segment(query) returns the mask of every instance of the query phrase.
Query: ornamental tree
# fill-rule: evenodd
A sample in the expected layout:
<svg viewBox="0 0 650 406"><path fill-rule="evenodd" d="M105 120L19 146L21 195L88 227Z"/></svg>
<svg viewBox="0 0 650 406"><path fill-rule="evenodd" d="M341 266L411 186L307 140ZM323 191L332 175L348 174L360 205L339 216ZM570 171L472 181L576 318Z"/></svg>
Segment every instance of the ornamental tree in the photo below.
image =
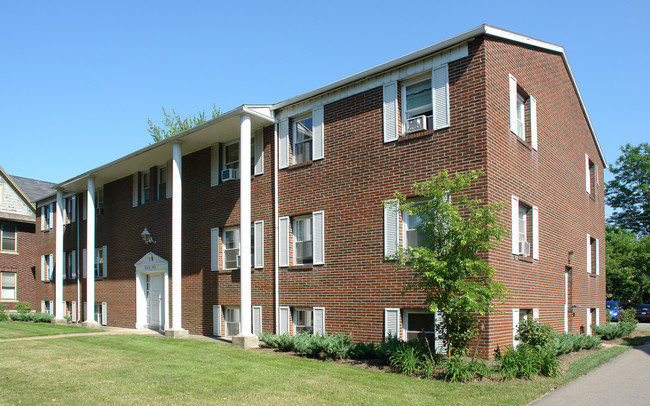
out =
<svg viewBox="0 0 650 406"><path fill-rule="evenodd" d="M163 126L155 125L151 119L147 119L148 127L147 131L155 142L158 142L162 140L206 122L208 119L204 110L200 111L197 115L193 115L182 119L173 108L171 114L167 113L166 109L162 107L164 117L162 125ZM221 115L220 109L216 107L216 104L213 104L212 109L211 118L215 118Z"/></svg>
<svg viewBox="0 0 650 406"><path fill-rule="evenodd" d="M397 191L396 195L400 211L419 217L418 234L418 246L397 249L397 266L407 266L415 275L414 281L405 287L404 292L417 291L425 294L425 302L430 312L443 312L441 337L448 348L448 355L463 352L478 330L478 317L497 311L498 303L508 298L508 292L503 284L494 280L495 269L486 262L484 254L498 245L507 231L501 224L500 212L504 209L505 203L484 204L480 199L473 199L463 192L484 173L477 171L450 175L444 171L423 182L416 183L411 187L419 199L408 199Z"/></svg>

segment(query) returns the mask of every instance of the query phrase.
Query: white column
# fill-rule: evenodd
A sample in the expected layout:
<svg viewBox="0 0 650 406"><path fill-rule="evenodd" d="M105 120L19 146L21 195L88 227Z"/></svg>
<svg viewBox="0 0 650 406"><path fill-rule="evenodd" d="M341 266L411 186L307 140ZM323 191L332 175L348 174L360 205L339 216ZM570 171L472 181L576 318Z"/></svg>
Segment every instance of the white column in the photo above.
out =
<svg viewBox="0 0 650 406"><path fill-rule="evenodd" d="M86 323L98 323L94 318L95 293L94 286L95 250L95 185L94 178L90 177L88 179L86 201L86 214L87 228L86 237L87 241L86 248L87 251L85 269L86 269L86 285L87 289L86 298L87 314Z"/></svg>
<svg viewBox="0 0 650 406"><path fill-rule="evenodd" d="M63 190L57 190L56 198L55 223L55 306L54 313L56 319L63 319L65 310L62 303L63 275L64 270L63 267L63 210Z"/></svg>
<svg viewBox="0 0 650 406"><path fill-rule="evenodd" d="M240 246L241 298L241 329L240 331L242 336L251 336L251 227L251 121L249 116L242 116L240 124L240 224Z"/></svg>
<svg viewBox="0 0 650 406"><path fill-rule="evenodd" d="M182 255L182 178L182 151L180 143L173 143L172 184L172 330L182 330L181 301Z"/></svg>

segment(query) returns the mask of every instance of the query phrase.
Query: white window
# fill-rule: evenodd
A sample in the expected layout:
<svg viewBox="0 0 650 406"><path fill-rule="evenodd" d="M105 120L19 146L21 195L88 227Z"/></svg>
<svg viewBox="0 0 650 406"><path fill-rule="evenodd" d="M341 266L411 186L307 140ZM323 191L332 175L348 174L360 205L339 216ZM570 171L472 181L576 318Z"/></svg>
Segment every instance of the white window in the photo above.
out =
<svg viewBox="0 0 650 406"><path fill-rule="evenodd" d="M53 227L53 216L54 204L52 203L41 206L41 230L47 230Z"/></svg>
<svg viewBox="0 0 650 406"><path fill-rule="evenodd" d="M101 303L95 303L94 306L94 311L95 321L103 325L107 325L107 305L106 301Z"/></svg>
<svg viewBox="0 0 650 406"><path fill-rule="evenodd" d="M237 269L239 266L238 262L238 258L240 254L240 232L239 227L232 227L224 230L222 240L223 238L224 258L224 269Z"/></svg>
<svg viewBox="0 0 650 406"><path fill-rule="evenodd" d="M95 190L95 209L96 215L100 215L104 213L104 188L99 188Z"/></svg>
<svg viewBox="0 0 650 406"><path fill-rule="evenodd" d="M17 252L16 235L16 226L12 225L3 224L0 228L0 251L11 252Z"/></svg>
<svg viewBox="0 0 650 406"><path fill-rule="evenodd" d="M312 159L312 150L313 128L313 119L311 115L310 116L294 119L293 122L293 164L311 161Z"/></svg>
<svg viewBox="0 0 650 406"><path fill-rule="evenodd" d="M294 309L294 334L305 333L313 333L314 329L313 324L313 320L312 316L313 310L310 308L303 309Z"/></svg>
<svg viewBox="0 0 650 406"><path fill-rule="evenodd" d="M0 275L0 300L17 300L16 289L17 284L16 277L16 273L10 272L2 272Z"/></svg>
<svg viewBox="0 0 650 406"><path fill-rule="evenodd" d="M510 131L529 144L535 150L537 150L537 114L536 107L537 103L535 98L525 93L517 84L517 80L513 75L509 75ZM529 123L526 122L526 109L530 113ZM529 140L526 138L527 129L530 134Z"/></svg>
<svg viewBox="0 0 650 406"><path fill-rule="evenodd" d="M586 265L587 273L594 275L599 275L599 240L587 234L587 267Z"/></svg>
<svg viewBox="0 0 650 406"><path fill-rule="evenodd" d="M312 216L306 217L298 217L293 220L294 252L294 264L298 265L309 264L313 264L313 235L312 231L313 225Z"/></svg>
<svg viewBox="0 0 650 406"><path fill-rule="evenodd" d="M47 255L41 255L41 281L52 281L54 277L54 264L53 254Z"/></svg>
<svg viewBox="0 0 650 406"><path fill-rule="evenodd" d="M404 212L403 215L404 237L404 248L415 248L419 246L421 241L423 241L425 236L424 231L417 227L421 225L422 221L421 217L417 215Z"/></svg>
<svg viewBox="0 0 650 406"><path fill-rule="evenodd" d="M73 195L68 197L64 198L64 214L63 219L65 224L75 222L76 216L76 196Z"/></svg>
<svg viewBox="0 0 650 406"><path fill-rule="evenodd" d="M586 188L586 192L591 195L589 196L595 199L596 186L598 183L598 173L596 165L591 160L587 154L585 154L585 170Z"/></svg>
<svg viewBox="0 0 650 406"><path fill-rule="evenodd" d="M527 224L528 208L520 204L519 209L518 232L519 243L528 243L527 234Z"/></svg>
<svg viewBox="0 0 650 406"><path fill-rule="evenodd" d="M94 274L95 278L103 278L107 277L107 246L103 246L95 249L95 255Z"/></svg>
<svg viewBox="0 0 650 406"><path fill-rule="evenodd" d="M228 169L237 170L239 169L239 142L236 142L225 145L224 152L224 169Z"/></svg>
<svg viewBox="0 0 650 406"><path fill-rule="evenodd" d="M403 317L405 336L405 341L416 339L420 337L426 337L429 341L430 344L434 344L436 337L436 332L435 328L436 322L436 318L434 313L421 310L405 310Z"/></svg>
<svg viewBox="0 0 650 406"><path fill-rule="evenodd" d="M516 122L517 126L517 131L516 133L521 139L526 140L525 133L525 100L522 95L518 93L517 96Z"/></svg>
<svg viewBox="0 0 650 406"><path fill-rule="evenodd" d="M150 173L147 171L142 173L141 182L142 180L141 200L141 204L145 204L150 202L151 200L151 178Z"/></svg>
<svg viewBox="0 0 650 406"><path fill-rule="evenodd" d="M65 252L64 257L64 279L76 279L76 251L73 250L69 252Z"/></svg>
<svg viewBox="0 0 650 406"><path fill-rule="evenodd" d="M168 170L167 166L159 166L158 169L158 180L157 178L158 184L158 199L162 199L166 198L167 194L167 188Z"/></svg>
<svg viewBox="0 0 650 406"><path fill-rule="evenodd" d="M535 206L529 206L521 202L517 196L511 196L512 214L512 254L522 257L531 257L535 260L539 260L539 209Z"/></svg>
<svg viewBox="0 0 650 406"><path fill-rule="evenodd" d="M241 321L240 316L240 307L226 307L224 317L225 315L226 332L226 336L237 336L240 332L240 325Z"/></svg>
<svg viewBox="0 0 650 406"><path fill-rule="evenodd" d="M513 348L516 348L520 342L516 338L519 328L521 322L531 318L539 321L539 309L512 309L513 314L512 318L513 328L512 338L513 342Z"/></svg>
<svg viewBox="0 0 650 406"><path fill-rule="evenodd" d="M413 132L412 124L409 124L409 120L419 116L424 116L424 123L415 130L424 130L433 128L433 103L432 94L431 77L427 76L426 78L406 81L402 84L402 102L403 106L402 113L402 133Z"/></svg>

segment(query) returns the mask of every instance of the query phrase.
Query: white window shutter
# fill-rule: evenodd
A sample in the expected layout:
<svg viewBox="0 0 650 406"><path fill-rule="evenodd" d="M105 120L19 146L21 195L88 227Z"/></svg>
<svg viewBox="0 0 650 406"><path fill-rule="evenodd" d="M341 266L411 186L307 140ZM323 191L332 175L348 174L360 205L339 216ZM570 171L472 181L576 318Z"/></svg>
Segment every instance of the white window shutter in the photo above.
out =
<svg viewBox="0 0 650 406"><path fill-rule="evenodd" d="M325 307L313 307L313 334L320 334L325 335Z"/></svg>
<svg viewBox="0 0 650 406"><path fill-rule="evenodd" d="M599 310L597 307L595 310L595 325L599 326Z"/></svg>
<svg viewBox="0 0 650 406"><path fill-rule="evenodd" d="M48 228L53 228L54 226L54 220L55 214L54 216L55 210L54 212L55 206L54 202L53 204L52 202L50 205L50 214L49 219Z"/></svg>
<svg viewBox="0 0 650 406"><path fill-rule="evenodd" d="M279 243L279 267L289 267L289 217L283 217L279 219L279 229L278 233L279 233L278 239Z"/></svg>
<svg viewBox="0 0 650 406"><path fill-rule="evenodd" d="M434 316L436 333L435 334L435 352L438 354L447 354L447 347L444 342L443 337L443 322L444 312L435 312Z"/></svg>
<svg viewBox="0 0 650 406"><path fill-rule="evenodd" d="M313 212L313 262L315 265L324 264L324 211Z"/></svg>
<svg viewBox="0 0 650 406"><path fill-rule="evenodd" d="M108 274L107 257L108 259L107 251L107 247L105 244L102 248L103 252L103 277L106 278Z"/></svg>
<svg viewBox="0 0 650 406"><path fill-rule="evenodd" d="M254 268L264 268L264 220L254 222Z"/></svg>
<svg viewBox="0 0 650 406"><path fill-rule="evenodd" d="M599 239L595 239L595 271L596 275L599 275Z"/></svg>
<svg viewBox="0 0 650 406"><path fill-rule="evenodd" d="M399 227L398 204L398 200L391 200L384 203L384 256L388 258L394 257L397 251L399 240Z"/></svg>
<svg viewBox="0 0 650 406"><path fill-rule="evenodd" d="M137 172L133 174L132 181L132 207L137 207L138 205L139 180L139 172Z"/></svg>
<svg viewBox="0 0 650 406"><path fill-rule="evenodd" d="M255 136L255 160L254 175L260 175L264 173L264 141L263 132L259 131Z"/></svg>
<svg viewBox="0 0 650 406"><path fill-rule="evenodd" d="M536 99L530 95L530 112L531 118L530 116L531 124L531 146L534 150L538 150L537 141L537 122L536 103Z"/></svg>
<svg viewBox="0 0 650 406"><path fill-rule="evenodd" d="M43 206L41 206L41 230L42 232L45 228L45 207Z"/></svg>
<svg viewBox="0 0 650 406"><path fill-rule="evenodd" d="M63 269L62 274L62 279L65 280L67 279L67 256L64 252L63 254L62 259L62 265Z"/></svg>
<svg viewBox="0 0 650 406"><path fill-rule="evenodd" d="M43 254L41 257L41 281L45 281L45 271L46 271L45 267L46 267L45 257Z"/></svg>
<svg viewBox="0 0 650 406"><path fill-rule="evenodd" d="M211 147L211 186L216 186L219 182L220 163L219 160L220 156L219 155L219 144L217 143Z"/></svg>
<svg viewBox="0 0 650 406"><path fill-rule="evenodd" d="M324 106L317 107L319 108L314 108L312 112L313 126L313 136L312 140L313 144L313 160L324 159Z"/></svg>
<svg viewBox="0 0 650 406"><path fill-rule="evenodd" d="M102 302L101 304L102 308L102 317L101 324L103 325L107 325L107 304L106 302Z"/></svg>
<svg viewBox="0 0 650 406"><path fill-rule="evenodd" d="M71 321L73 322L77 322L78 318L77 317L77 305L76 301L72 301L71 310L72 314L71 315Z"/></svg>
<svg viewBox="0 0 650 406"><path fill-rule="evenodd" d="M172 182L173 176L172 172L173 168L171 159L167 161L166 170L166 177L167 175L166 184L166 198L171 198L172 196L172 192L173 186Z"/></svg>
<svg viewBox="0 0 650 406"><path fill-rule="evenodd" d="M72 279L76 279L77 277L76 251L74 250L73 249L71 256L71 268L72 272L71 275Z"/></svg>
<svg viewBox="0 0 650 406"><path fill-rule="evenodd" d="M586 331L587 335L591 336L592 334L591 326L592 322L591 310L592 309L588 308L586 310Z"/></svg>
<svg viewBox="0 0 650 406"><path fill-rule="evenodd" d="M219 228L211 228L211 271L219 271L219 246L220 248L219 241Z"/></svg>
<svg viewBox="0 0 650 406"><path fill-rule="evenodd" d="M289 130L288 120L286 119L279 122L279 146L278 144L279 151L279 169L286 168L289 166L289 154L288 156L289 148L289 138L288 134Z"/></svg>
<svg viewBox="0 0 650 406"><path fill-rule="evenodd" d="M518 346L519 342L516 338L518 332L519 322L519 310L518 308L516 309L512 309L512 327L513 325L512 340L513 348L515 348Z"/></svg>
<svg viewBox="0 0 650 406"><path fill-rule="evenodd" d="M590 194L591 193L590 186L590 179L589 162L589 158L587 154L585 154L585 174L586 188L586 192Z"/></svg>
<svg viewBox="0 0 650 406"><path fill-rule="evenodd" d="M384 141L385 143L395 141L399 138L398 124L398 105L397 100L398 86L397 82L392 82L383 86L383 121Z"/></svg>
<svg viewBox="0 0 650 406"><path fill-rule="evenodd" d="M279 328L278 334L289 334L289 307L279 307L279 324L278 328Z"/></svg>
<svg viewBox="0 0 650 406"><path fill-rule="evenodd" d="M49 301L49 314L53 315L54 313L54 303L53 301Z"/></svg>
<svg viewBox="0 0 650 406"><path fill-rule="evenodd" d="M54 281L55 267L54 258L53 254L49 254L49 259L48 276L48 280L52 281L53 279Z"/></svg>
<svg viewBox="0 0 650 406"><path fill-rule="evenodd" d="M539 260L539 216L538 209L535 205L532 208L532 254L534 260Z"/></svg>
<svg viewBox="0 0 650 406"><path fill-rule="evenodd" d="M62 301L62 303L61 303L64 316L64 318L67 310L66 300Z"/></svg>
<svg viewBox="0 0 650 406"><path fill-rule="evenodd" d="M448 65L445 64L433 70L432 81L433 114L434 130L436 130L450 126L449 113L449 90Z"/></svg>
<svg viewBox="0 0 650 406"><path fill-rule="evenodd" d="M81 195L82 209L81 208L82 219L83 221L87 220L87 212L86 214L87 208L87 196L85 192Z"/></svg>
<svg viewBox="0 0 650 406"><path fill-rule="evenodd" d="M587 261L586 260L587 268L587 273L591 273L591 247L590 236L591 235L587 234L586 239L586 253L587 253L586 257Z"/></svg>
<svg viewBox="0 0 650 406"><path fill-rule="evenodd" d="M87 302L83 302L83 317L84 321L88 320L88 315Z"/></svg>
<svg viewBox="0 0 650 406"><path fill-rule="evenodd" d="M512 255L519 255L519 248L518 244L519 240L519 235L518 237L519 229L518 217L519 209L519 199L515 196L511 196L511 211L512 215L511 219L512 227Z"/></svg>
<svg viewBox="0 0 650 406"><path fill-rule="evenodd" d="M222 325L221 327L222 321L221 322L222 317L222 312L221 305L213 305L213 335L218 337L222 336Z"/></svg>
<svg viewBox="0 0 650 406"><path fill-rule="evenodd" d="M399 314L400 310L397 308L384 308L384 337L386 340L389 336L395 338L400 339L399 330Z"/></svg>
<svg viewBox="0 0 650 406"><path fill-rule="evenodd" d="M45 301L41 301L41 313L45 313L46 312L46 308Z"/></svg>
<svg viewBox="0 0 650 406"><path fill-rule="evenodd" d="M70 214L70 220L71 222L75 222L76 220L76 195L72 195L74 196L71 196L71 208L72 212Z"/></svg>
<svg viewBox="0 0 650 406"><path fill-rule="evenodd" d="M82 251L82 276L85 280L86 276L87 260L87 249L84 248Z"/></svg>
<svg viewBox="0 0 650 406"><path fill-rule="evenodd" d="M510 131L517 134L517 81L515 77L510 74L509 77L509 95L510 117Z"/></svg>
<svg viewBox="0 0 650 406"><path fill-rule="evenodd" d="M262 307L260 306L253 306L252 309L252 334L259 337L262 331Z"/></svg>
<svg viewBox="0 0 650 406"><path fill-rule="evenodd" d="M539 322L539 310L538 308L534 308L533 310L533 314L532 316L534 320L538 320Z"/></svg>

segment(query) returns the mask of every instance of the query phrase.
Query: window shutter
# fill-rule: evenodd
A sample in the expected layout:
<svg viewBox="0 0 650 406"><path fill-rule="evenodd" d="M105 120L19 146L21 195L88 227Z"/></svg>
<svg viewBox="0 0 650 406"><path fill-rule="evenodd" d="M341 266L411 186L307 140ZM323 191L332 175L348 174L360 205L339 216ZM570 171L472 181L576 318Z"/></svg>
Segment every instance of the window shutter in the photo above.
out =
<svg viewBox="0 0 650 406"><path fill-rule="evenodd" d="M385 308L384 313L385 322L384 331L384 339L391 337L399 339L399 308Z"/></svg>
<svg viewBox="0 0 650 406"><path fill-rule="evenodd" d="M279 307L279 324L278 328L279 328L278 334L289 334L289 307Z"/></svg>
<svg viewBox="0 0 650 406"><path fill-rule="evenodd" d="M71 316L71 320L72 322L76 322L78 321L77 314L77 305L76 301L72 301L71 309L72 313Z"/></svg>
<svg viewBox="0 0 650 406"><path fill-rule="evenodd" d="M53 254L49 254L49 258L48 275L48 280L52 281L53 279L54 281L54 275L55 269L54 258Z"/></svg>
<svg viewBox="0 0 650 406"><path fill-rule="evenodd" d="M138 188L139 176L139 172L137 172L133 174L132 185L132 207L137 207L138 205L138 194L139 186Z"/></svg>
<svg viewBox="0 0 650 406"><path fill-rule="evenodd" d="M211 186L216 186L219 182L219 172L220 168L219 164L219 142L211 147L211 167L210 171L211 175Z"/></svg>
<svg viewBox="0 0 650 406"><path fill-rule="evenodd" d="M585 154L585 174L586 188L586 192L590 194L591 193L590 188L590 181L589 162L589 158L587 154Z"/></svg>
<svg viewBox="0 0 650 406"><path fill-rule="evenodd" d="M255 136L255 160L254 175L260 175L264 173L264 141L263 132L259 131Z"/></svg>
<svg viewBox="0 0 650 406"><path fill-rule="evenodd" d="M62 301L62 303L61 303L64 316L64 318L67 310L66 300Z"/></svg>
<svg viewBox="0 0 650 406"><path fill-rule="evenodd" d="M534 150L538 150L537 141L537 124L536 103L536 99L530 95L530 112L531 118L530 116L531 124L531 146Z"/></svg>
<svg viewBox="0 0 650 406"><path fill-rule="evenodd" d="M592 309L588 308L586 310L586 331L588 336L592 335L591 326L592 323L591 310Z"/></svg>
<svg viewBox="0 0 650 406"><path fill-rule="evenodd" d="M211 228L211 271L219 271L219 237L220 233L219 232L219 228Z"/></svg>
<svg viewBox="0 0 650 406"><path fill-rule="evenodd" d="M590 236L591 235L587 234L586 239L586 250L587 256L586 254L587 260L587 273L591 273L591 249Z"/></svg>
<svg viewBox="0 0 650 406"><path fill-rule="evenodd" d="M76 279L77 277L76 257L76 252L77 251L73 250L71 256L71 271L72 271L71 275L72 279Z"/></svg>
<svg viewBox="0 0 650 406"><path fill-rule="evenodd" d="M82 208L81 212L82 218L83 221L87 220L87 196L85 192L81 195Z"/></svg>
<svg viewBox="0 0 650 406"><path fill-rule="evenodd" d="M88 302L83 302L83 317L84 321L88 320L87 303Z"/></svg>
<svg viewBox="0 0 650 406"><path fill-rule="evenodd" d="M67 279L67 256L64 251L62 258L62 265L63 269L62 274L62 279L65 280Z"/></svg>
<svg viewBox="0 0 650 406"><path fill-rule="evenodd" d="M166 180L166 198L171 198L172 196L172 186L173 188L172 181L173 178L172 173L172 161L168 159L167 163L166 172L167 179Z"/></svg>
<svg viewBox="0 0 650 406"><path fill-rule="evenodd" d="M222 316L222 312L221 305L213 305L213 335L218 337L222 336L221 321Z"/></svg>
<svg viewBox="0 0 650 406"><path fill-rule="evenodd" d="M517 134L517 81L515 77L510 74L509 77L509 94L510 116L510 131Z"/></svg>
<svg viewBox="0 0 650 406"><path fill-rule="evenodd" d="M41 281L45 281L45 268L46 264L45 261L45 257L43 254L41 257Z"/></svg>
<svg viewBox="0 0 650 406"><path fill-rule="evenodd" d="M511 202L512 209L511 211L512 215L511 219L512 227L512 255L519 255L518 236L519 231L518 222L519 200L516 196L511 196L512 204Z"/></svg>
<svg viewBox="0 0 650 406"><path fill-rule="evenodd" d="M53 228L54 218L54 211L55 207L54 203L51 203L50 206L50 213L49 217L48 228Z"/></svg>
<svg viewBox="0 0 650 406"><path fill-rule="evenodd" d="M279 267L289 267L289 217L283 217L279 219L279 234L278 238L279 242Z"/></svg>
<svg viewBox="0 0 650 406"><path fill-rule="evenodd" d="M86 276L87 260L87 249L84 248L82 251L82 276L85 280Z"/></svg>
<svg viewBox="0 0 650 406"><path fill-rule="evenodd" d="M107 272L108 267L107 264L107 247L105 244L102 248L103 252L103 277L106 278L108 273Z"/></svg>
<svg viewBox="0 0 650 406"><path fill-rule="evenodd" d="M539 320L539 310L540 309L537 308L533 309L533 316L532 316L534 320Z"/></svg>
<svg viewBox="0 0 650 406"><path fill-rule="evenodd" d="M313 144L313 160L324 159L324 107L320 105L320 107L313 109L312 115L313 123L313 136L312 140Z"/></svg>
<svg viewBox="0 0 650 406"><path fill-rule="evenodd" d="M397 250L399 239L399 227L398 204L398 200L392 200L384 202L384 256L388 258L394 257L397 252Z"/></svg>
<svg viewBox="0 0 650 406"><path fill-rule="evenodd" d="M512 309L512 324L513 328L512 335L512 340L513 348L515 348L518 346L519 342L516 338L518 332L519 322L519 309Z"/></svg>
<svg viewBox="0 0 650 406"><path fill-rule="evenodd" d="M599 326L599 310L597 307L595 310L595 325Z"/></svg>
<svg viewBox="0 0 650 406"><path fill-rule="evenodd" d="M256 221L254 224L254 268L264 268L264 221Z"/></svg>
<svg viewBox="0 0 650 406"><path fill-rule="evenodd" d="M539 260L539 228L538 209L535 205L532 208L532 240L533 238L532 245L532 254L534 260Z"/></svg>
<svg viewBox="0 0 650 406"><path fill-rule="evenodd" d="M313 307L313 333L318 334L325 335L325 307Z"/></svg>
<svg viewBox="0 0 650 406"><path fill-rule="evenodd" d="M383 86L383 119L384 143L395 141L399 138L398 124L398 112L397 93L398 87L397 82L392 82Z"/></svg>
<svg viewBox="0 0 650 406"><path fill-rule="evenodd" d="M46 308L45 301L41 301L41 313L45 313L46 312Z"/></svg>
<svg viewBox="0 0 650 406"><path fill-rule="evenodd" d="M435 336L435 343L434 345L436 354L447 354L447 347L444 342L443 337L443 332L442 328L444 315L443 312L434 312L435 328L436 331Z"/></svg>
<svg viewBox="0 0 650 406"><path fill-rule="evenodd" d="M252 309L252 334L259 337L262 331L262 307L260 306L253 306Z"/></svg>
<svg viewBox="0 0 650 406"><path fill-rule="evenodd" d="M102 308L102 317L101 324L103 325L107 325L107 304L106 302L102 302L101 304Z"/></svg>
<svg viewBox="0 0 650 406"><path fill-rule="evenodd" d="M434 130L436 130L450 126L449 113L449 94L448 65L446 64L433 70L432 81L433 114Z"/></svg>
<svg viewBox="0 0 650 406"><path fill-rule="evenodd" d="M45 207L43 206L41 206L41 230L42 232L45 228Z"/></svg>
<svg viewBox="0 0 650 406"><path fill-rule="evenodd" d="M53 301L49 301L49 314L54 315L54 303Z"/></svg>
<svg viewBox="0 0 650 406"><path fill-rule="evenodd" d="M313 263L317 265L324 264L324 211L313 212Z"/></svg>
<svg viewBox="0 0 650 406"><path fill-rule="evenodd" d="M595 267L596 275L599 275L599 241L597 238L595 241Z"/></svg>
<svg viewBox="0 0 650 406"><path fill-rule="evenodd" d="M71 207L70 220L71 222L75 222L76 220L76 195L72 195L74 196L71 196Z"/></svg>
<svg viewBox="0 0 650 406"><path fill-rule="evenodd" d="M286 168L289 166L288 151L289 153L289 139L288 134L289 128L287 119L280 121L279 126L279 169Z"/></svg>

